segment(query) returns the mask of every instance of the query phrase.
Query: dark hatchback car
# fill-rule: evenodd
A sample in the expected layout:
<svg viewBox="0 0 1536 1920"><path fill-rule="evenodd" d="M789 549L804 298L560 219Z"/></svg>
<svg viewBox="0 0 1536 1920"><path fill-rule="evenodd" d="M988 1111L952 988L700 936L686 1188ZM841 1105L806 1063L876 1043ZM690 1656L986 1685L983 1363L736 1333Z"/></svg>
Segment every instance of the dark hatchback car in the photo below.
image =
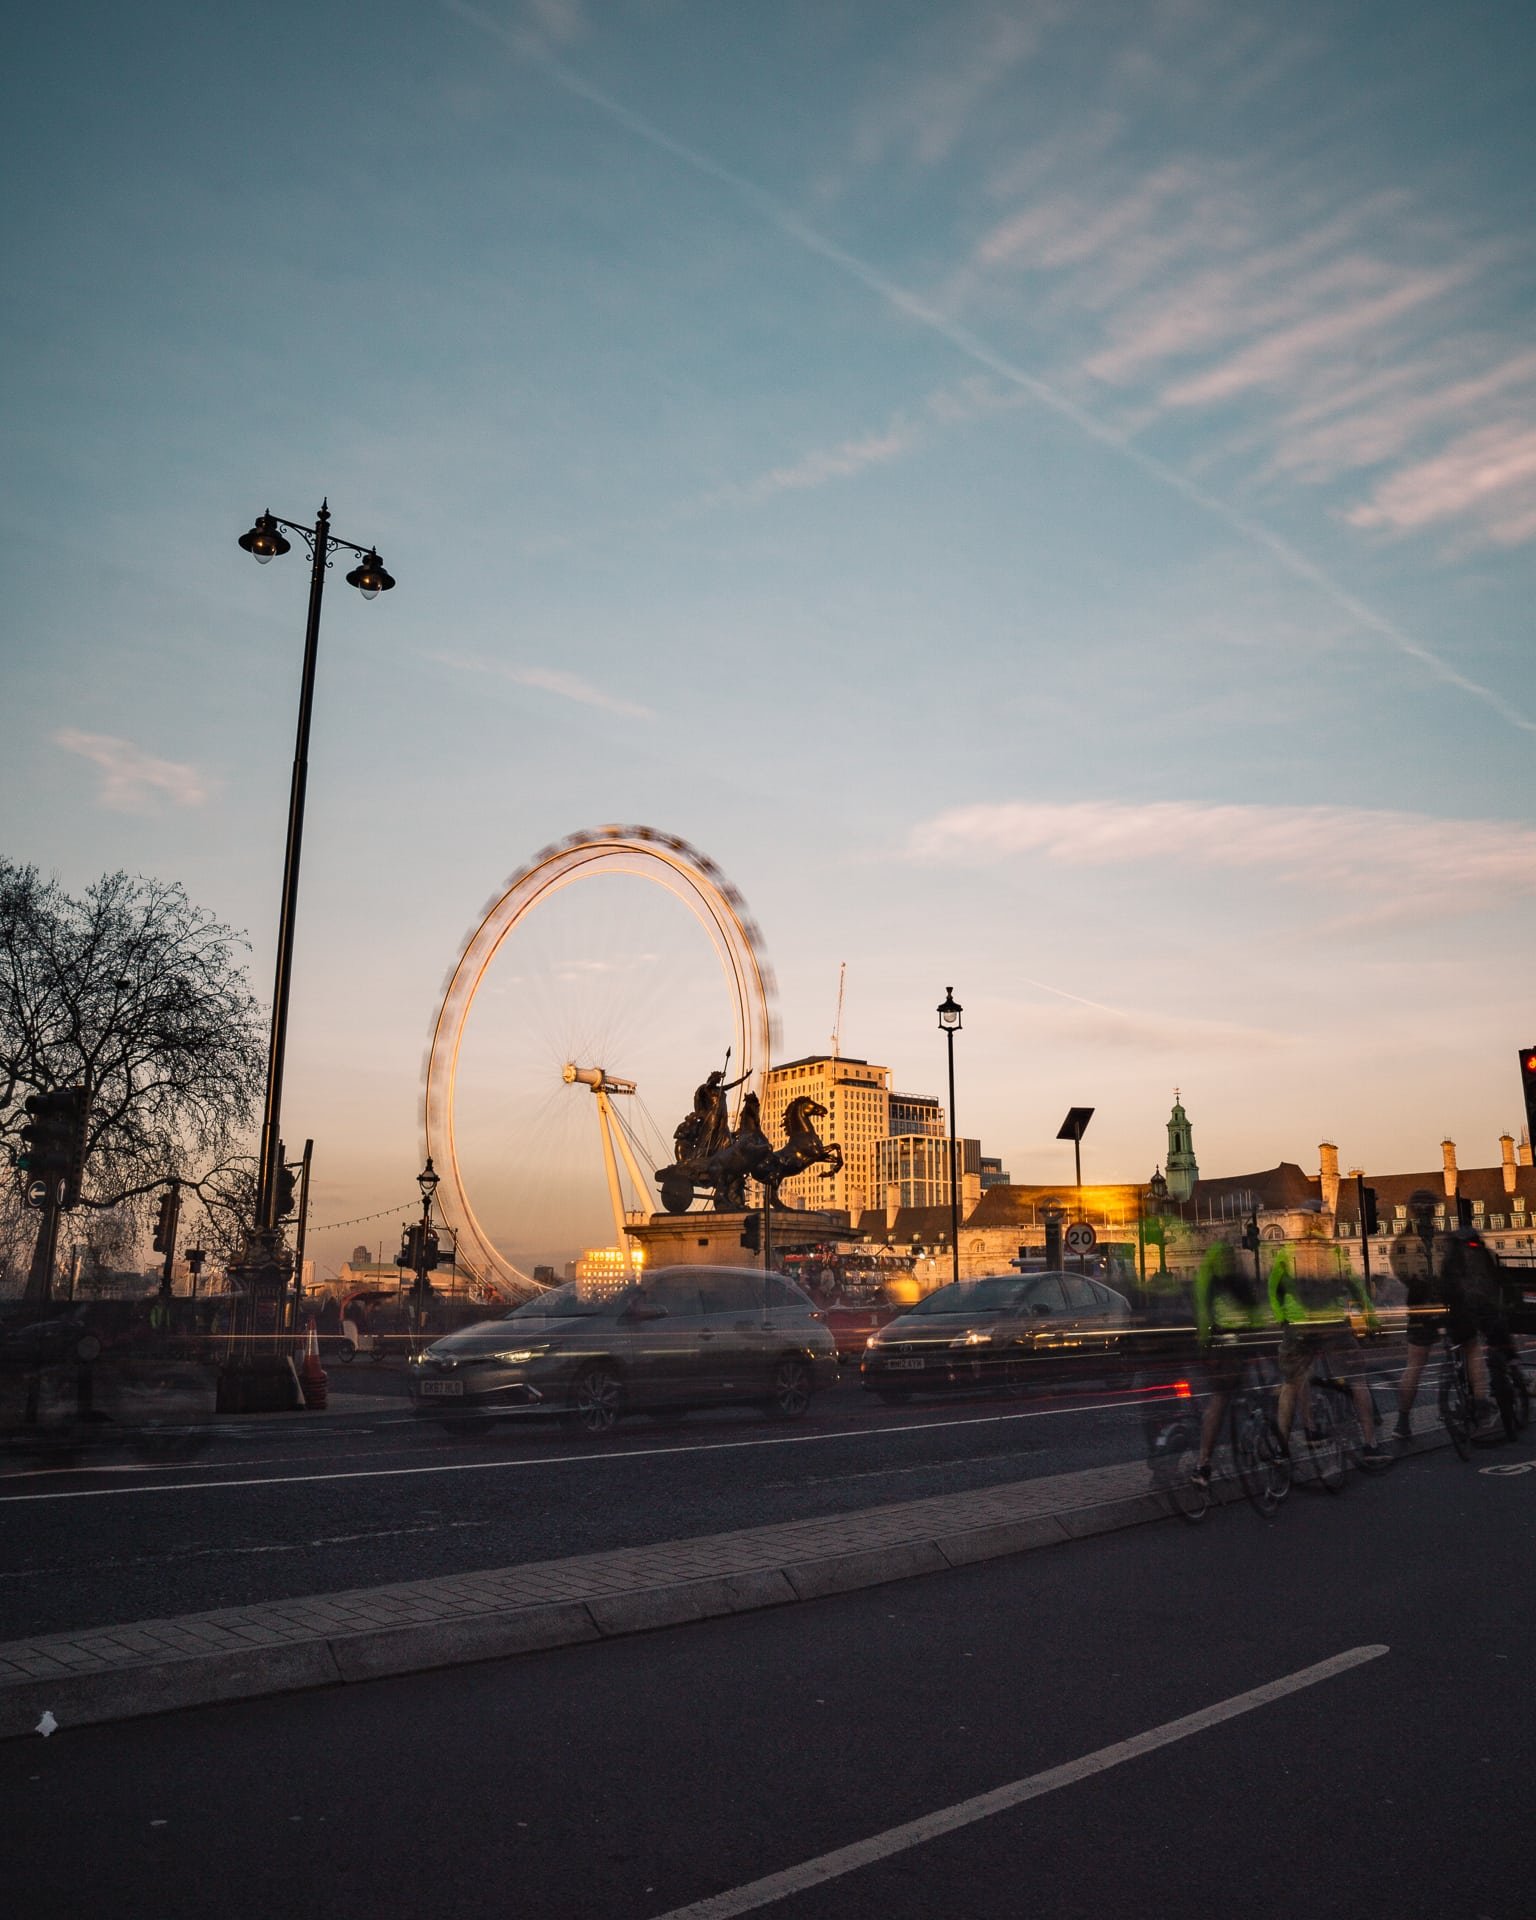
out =
<svg viewBox="0 0 1536 1920"><path fill-rule="evenodd" d="M860 1365L862 1385L890 1403L905 1399L914 1392L984 1387L1028 1388L1081 1387L1118 1378L1126 1363L1132 1312L1127 1299L1102 1283L1081 1274L1051 1272L987 1277L942 1286L871 1337Z"/></svg>
<svg viewBox="0 0 1536 1920"><path fill-rule="evenodd" d="M482 1322L437 1340L409 1364L409 1391L415 1411L461 1428L491 1412L563 1414L590 1433L604 1433L631 1410L666 1418L691 1408L747 1402L785 1420L804 1414L814 1390L835 1380L836 1356L831 1336L801 1289L778 1275L752 1270L701 1266L661 1269L607 1297L573 1282L536 1297L494 1321Z"/></svg>

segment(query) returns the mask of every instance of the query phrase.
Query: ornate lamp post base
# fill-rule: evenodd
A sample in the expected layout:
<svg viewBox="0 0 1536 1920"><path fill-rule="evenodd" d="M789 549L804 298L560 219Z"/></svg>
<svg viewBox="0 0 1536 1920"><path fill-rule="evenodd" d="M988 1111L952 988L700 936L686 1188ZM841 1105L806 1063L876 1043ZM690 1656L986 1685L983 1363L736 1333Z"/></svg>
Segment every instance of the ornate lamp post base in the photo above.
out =
<svg viewBox="0 0 1536 1920"><path fill-rule="evenodd" d="M247 1413L303 1409L303 1393L291 1354L281 1340L283 1309L291 1283L294 1259L279 1228L257 1228L249 1233L239 1261L229 1269L229 1277L240 1290L233 1351L222 1363L218 1379L216 1410L220 1413Z"/></svg>

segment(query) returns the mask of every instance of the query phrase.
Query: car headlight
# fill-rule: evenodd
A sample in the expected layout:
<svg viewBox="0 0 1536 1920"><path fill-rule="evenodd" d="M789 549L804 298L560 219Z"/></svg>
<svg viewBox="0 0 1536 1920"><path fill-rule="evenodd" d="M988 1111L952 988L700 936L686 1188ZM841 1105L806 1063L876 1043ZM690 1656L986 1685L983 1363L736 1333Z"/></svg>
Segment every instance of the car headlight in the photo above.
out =
<svg viewBox="0 0 1536 1920"><path fill-rule="evenodd" d="M497 1352L489 1356L494 1360L503 1364L514 1365L526 1363L542 1356L547 1349L543 1348L526 1348L514 1350Z"/></svg>
<svg viewBox="0 0 1536 1920"><path fill-rule="evenodd" d="M870 1333L866 1339L866 1350L873 1349L879 1345L879 1337L878 1333Z"/></svg>

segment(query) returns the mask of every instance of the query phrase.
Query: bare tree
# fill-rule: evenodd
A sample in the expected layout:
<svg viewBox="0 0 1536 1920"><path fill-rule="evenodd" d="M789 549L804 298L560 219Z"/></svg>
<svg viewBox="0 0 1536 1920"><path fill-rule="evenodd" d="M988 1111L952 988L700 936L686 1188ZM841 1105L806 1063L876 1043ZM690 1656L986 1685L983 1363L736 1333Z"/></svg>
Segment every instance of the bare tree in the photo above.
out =
<svg viewBox="0 0 1536 1920"><path fill-rule="evenodd" d="M105 1210L135 1200L172 1176L195 1184L228 1154L237 1134L252 1123L259 1100L264 1056L262 1013L236 955L244 940L191 903L179 884L108 873L76 900L36 870L0 858L0 1141L16 1156L28 1094L84 1084L92 1094L81 1205Z"/></svg>

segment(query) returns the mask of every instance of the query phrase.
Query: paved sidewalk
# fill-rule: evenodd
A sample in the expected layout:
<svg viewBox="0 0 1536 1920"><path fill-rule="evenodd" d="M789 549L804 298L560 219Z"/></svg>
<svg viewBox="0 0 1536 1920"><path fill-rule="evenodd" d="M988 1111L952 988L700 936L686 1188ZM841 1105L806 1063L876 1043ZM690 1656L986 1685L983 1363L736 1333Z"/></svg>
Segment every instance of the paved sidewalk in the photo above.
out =
<svg viewBox="0 0 1536 1920"><path fill-rule="evenodd" d="M1142 1461L682 1541L497 1569L0 1643L0 1739L32 1733L46 1711L64 1728L215 1702L351 1682L584 1642L833 1594L1043 1547L1168 1516ZM1431 1415L1420 1410L1415 1452L1444 1441ZM1222 1497L1241 1499L1235 1484Z"/></svg>

